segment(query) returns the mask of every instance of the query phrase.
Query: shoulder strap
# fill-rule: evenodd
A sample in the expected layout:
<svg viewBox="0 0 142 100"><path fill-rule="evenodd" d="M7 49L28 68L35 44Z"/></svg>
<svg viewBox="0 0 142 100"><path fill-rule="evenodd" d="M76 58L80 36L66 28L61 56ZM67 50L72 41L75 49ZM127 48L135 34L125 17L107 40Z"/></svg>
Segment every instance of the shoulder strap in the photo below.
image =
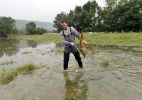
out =
<svg viewBox="0 0 142 100"><path fill-rule="evenodd" d="M70 29L71 35L73 35L73 32L71 30L71 26ZM74 38L75 40L75 35Z"/></svg>
<svg viewBox="0 0 142 100"><path fill-rule="evenodd" d="M70 28L71 36L73 34L71 30L71 26Z"/></svg>
<svg viewBox="0 0 142 100"><path fill-rule="evenodd" d="M64 30L62 30L63 35L65 38Z"/></svg>
<svg viewBox="0 0 142 100"><path fill-rule="evenodd" d="M64 30L62 30L62 32L65 38ZM71 28L70 26L70 31L72 36Z"/></svg>

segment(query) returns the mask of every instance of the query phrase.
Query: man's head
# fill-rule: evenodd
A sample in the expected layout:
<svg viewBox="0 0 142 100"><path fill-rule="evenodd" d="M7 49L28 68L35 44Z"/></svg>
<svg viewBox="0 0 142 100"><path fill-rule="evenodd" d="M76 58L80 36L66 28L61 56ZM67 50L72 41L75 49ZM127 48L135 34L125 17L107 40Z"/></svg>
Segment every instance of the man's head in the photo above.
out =
<svg viewBox="0 0 142 100"><path fill-rule="evenodd" d="M67 21L61 21L61 25L64 30L66 30L68 26L68 25Z"/></svg>

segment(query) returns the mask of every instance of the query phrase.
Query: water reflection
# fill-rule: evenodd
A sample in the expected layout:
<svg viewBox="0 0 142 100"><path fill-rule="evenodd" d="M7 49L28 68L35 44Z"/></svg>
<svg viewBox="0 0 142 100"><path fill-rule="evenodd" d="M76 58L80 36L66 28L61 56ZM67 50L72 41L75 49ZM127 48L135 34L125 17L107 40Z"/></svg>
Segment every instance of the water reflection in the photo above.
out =
<svg viewBox="0 0 142 100"><path fill-rule="evenodd" d="M5 55L10 56L15 55L18 51L19 53L19 49L24 48L30 47L35 48L36 48L39 43L40 45L40 42L34 41L21 40L6 38L0 38L0 57L1 57Z"/></svg>
<svg viewBox="0 0 142 100"><path fill-rule="evenodd" d="M14 39L16 40L13 39L4 38L0 39L0 57L4 56L5 53L6 55L10 56L14 54L16 54L16 53L19 49L18 50L17 46L19 42L19 40Z"/></svg>
<svg viewBox="0 0 142 100"><path fill-rule="evenodd" d="M85 82L81 80L84 74L84 72L76 72L78 73L74 72L64 72L63 75L64 73L65 85L66 93L64 97L64 100L87 100L87 96L88 88L87 82Z"/></svg>
<svg viewBox="0 0 142 100"><path fill-rule="evenodd" d="M37 41L27 41L27 45L30 47L34 48L37 47L38 43Z"/></svg>

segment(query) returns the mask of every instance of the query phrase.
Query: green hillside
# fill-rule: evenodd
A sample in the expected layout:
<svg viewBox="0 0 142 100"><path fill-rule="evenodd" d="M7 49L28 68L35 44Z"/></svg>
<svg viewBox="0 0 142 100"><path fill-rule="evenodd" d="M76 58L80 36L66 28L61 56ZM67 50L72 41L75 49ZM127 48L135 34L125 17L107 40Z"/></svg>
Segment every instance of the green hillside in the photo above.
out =
<svg viewBox="0 0 142 100"><path fill-rule="evenodd" d="M31 21L33 22L35 23L37 27L41 27L48 30L48 31L57 30L53 27L53 23L47 22ZM18 29L25 28L26 24L30 22L30 21L26 20L21 20L17 19L19 20L15 19L16 23L16 26Z"/></svg>

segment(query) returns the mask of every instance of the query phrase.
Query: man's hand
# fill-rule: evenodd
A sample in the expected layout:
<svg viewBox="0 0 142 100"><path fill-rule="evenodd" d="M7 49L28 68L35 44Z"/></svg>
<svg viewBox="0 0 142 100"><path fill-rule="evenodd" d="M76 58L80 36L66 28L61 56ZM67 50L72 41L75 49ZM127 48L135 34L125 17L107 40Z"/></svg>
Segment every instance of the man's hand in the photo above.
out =
<svg viewBox="0 0 142 100"><path fill-rule="evenodd" d="M86 44L87 44L87 42L83 40L83 43Z"/></svg>
<svg viewBox="0 0 142 100"><path fill-rule="evenodd" d="M75 43L71 43L73 42L69 43L72 45L70 46L75 46Z"/></svg>

